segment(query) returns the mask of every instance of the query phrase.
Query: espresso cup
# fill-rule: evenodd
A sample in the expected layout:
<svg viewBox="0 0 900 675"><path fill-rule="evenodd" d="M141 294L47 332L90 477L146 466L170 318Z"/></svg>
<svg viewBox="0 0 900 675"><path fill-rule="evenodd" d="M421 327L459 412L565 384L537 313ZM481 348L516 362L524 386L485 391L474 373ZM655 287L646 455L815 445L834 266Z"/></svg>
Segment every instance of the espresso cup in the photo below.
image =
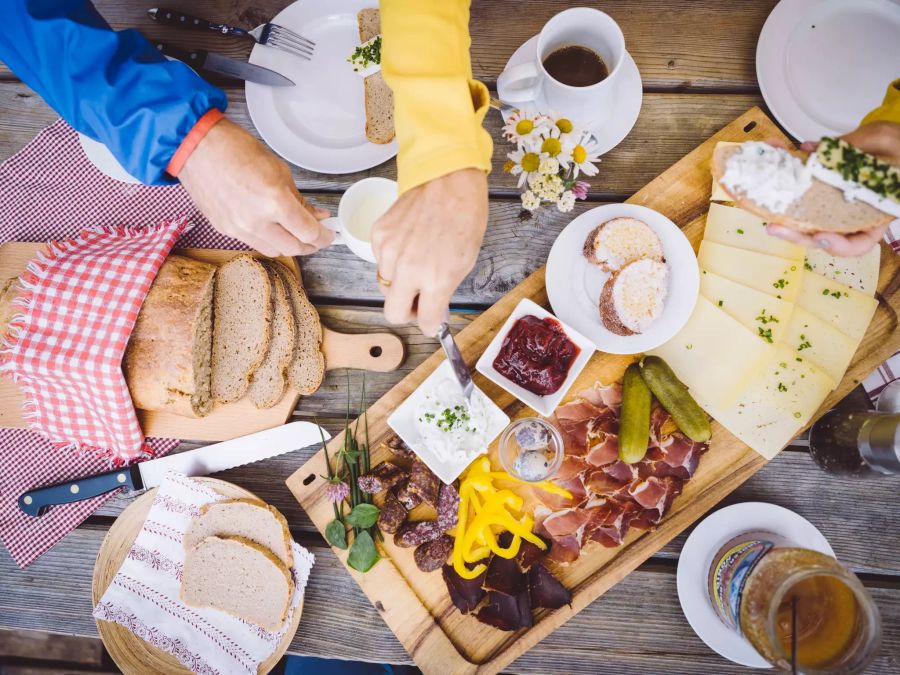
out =
<svg viewBox="0 0 900 675"><path fill-rule="evenodd" d="M503 102L511 104L533 103L543 95L548 109L540 112L554 112L581 123L592 124L604 121L610 114L613 106L616 83L620 77L626 53L623 33L617 23L604 12L590 8L572 8L555 15L545 24L538 37L535 59L509 68L498 77L498 94ZM554 79L544 67L544 60L555 51L572 46L587 48L601 57L607 66L608 77L589 86L572 86Z"/></svg>
<svg viewBox="0 0 900 675"><path fill-rule="evenodd" d="M334 243L346 245L353 253L362 259L372 263L376 262L371 242L371 231L374 224L390 207L398 198L398 184L393 180L377 177L370 177L357 182L344 192L339 203L337 217L331 217L321 221L323 226L336 232Z"/></svg>

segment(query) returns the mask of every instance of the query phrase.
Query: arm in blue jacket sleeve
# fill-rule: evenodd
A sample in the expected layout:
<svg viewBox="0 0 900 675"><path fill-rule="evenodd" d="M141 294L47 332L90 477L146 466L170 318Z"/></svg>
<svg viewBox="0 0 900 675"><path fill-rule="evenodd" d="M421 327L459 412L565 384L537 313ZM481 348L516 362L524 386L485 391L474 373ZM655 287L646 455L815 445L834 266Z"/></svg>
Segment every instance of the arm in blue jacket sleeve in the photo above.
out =
<svg viewBox="0 0 900 675"><path fill-rule="evenodd" d="M114 33L88 0L2 0L3 8L0 24L0 57L20 79L30 86L76 130L106 145L131 175L148 184L166 184L174 182L164 171L182 141L200 117L213 108L224 110L228 103L222 91L208 84L183 63L167 61L141 34L133 29Z"/></svg>

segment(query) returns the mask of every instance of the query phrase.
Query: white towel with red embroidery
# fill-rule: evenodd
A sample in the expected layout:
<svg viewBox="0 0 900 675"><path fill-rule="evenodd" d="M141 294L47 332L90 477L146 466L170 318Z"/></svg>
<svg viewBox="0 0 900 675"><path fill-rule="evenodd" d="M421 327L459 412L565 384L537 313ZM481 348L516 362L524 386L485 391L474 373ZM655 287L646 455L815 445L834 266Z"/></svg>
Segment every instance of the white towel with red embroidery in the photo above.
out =
<svg viewBox="0 0 900 675"><path fill-rule="evenodd" d="M227 499L202 483L175 472L168 472L161 484L145 521L122 565L92 612L95 618L120 624L148 643L173 655L192 672L206 674L246 673L256 675L259 664L273 654L279 642L291 626L294 614L301 602L315 557L305 549L292 541L294 561L291 571L295 587L287 619L279 631L271 632L219 610L186 606L180 599L181 578L185 559L182 537L203 505ZM233 578L234 583L241 584L244 580Z"/></svg>
<svg viewBox="0 0 900 675"><path fill-rule="evenodd" d="M18 281L20 291L13 304L16 311L9 324L0 360L0 372L13 378L25 396L23 415L32 427L54 443L110 458L115 465L122 465L148 455L144 448L144 439L121 367L125 349L147 291L176 240L190 227L186 218L143 227L113 226L84 230L74 239L51 243L28 266Z"/></svg>
<svg viewBox="0 0 900 675"><path fill-rule="evenodd" d="M243 244L214 230L181 186L146 186L119 182L100 172L85 156L75 131L59 120L42 131L25 147L0 165L0 242L15 241L43 242L77 237L82 230L91 227L142 226L184 216L196 225L177 242L179 247L246 249ZM54 507L37 519L24 514L17 505L17 497L29 489L111 470L113 462L90 452L78 452L52 444L38 432L24 429L1 429L0 434L0 539L18 566L25 567L65 536L111 497L112 493L79 502ZM172 439L147 439L146 449L152 449L154 456L162 456L177 446L180 441Z"/></svg>

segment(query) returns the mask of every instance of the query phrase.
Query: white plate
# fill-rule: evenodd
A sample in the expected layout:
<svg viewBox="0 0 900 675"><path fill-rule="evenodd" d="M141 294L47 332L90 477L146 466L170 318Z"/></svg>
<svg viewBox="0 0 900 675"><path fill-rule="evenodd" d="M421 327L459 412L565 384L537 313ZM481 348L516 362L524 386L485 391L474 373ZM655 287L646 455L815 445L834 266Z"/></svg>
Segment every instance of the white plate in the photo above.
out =
<svg viewBox="0 0 900 675"><path fill-rule="evenodd" d="M276 71L297 82L295 87L270 87L246 82L246 96L249 113L255 127L269 146L289 162L312 171L330 174L350 173L369 169L397 155L397 139L387 144L375 144L368 141L365 134L364 84L362 78L354 72L347 58L360 43L356 13L363 8L377 7L377 0L298 0L273 17L272 22L296 31L317 44L311 61L264 45L255 45L250 56L250 62Z"/></svg>
<svg viewBox="0 0 900 675"><path fill-rule="evenodd" d="M485 394L476 386L471 394L480 397L485 401L489 417L487 436L488 440L484 447L459 460L441 457L428 446L423 443L418 431L415 417L423 398L432 388L443 380L449 380L453 383L454 377L449 362L445 359L399 407L388 418L388 424L416 454L444 483L448 484L455 480L474 459L488 450L491 444L509 424L510 418Z"/></svg>
<svg viewBox="0 0 900 675"><path fill-rule="evenodd" d="M78 132L78 139L82 149L90 162L100 171L109 177L121 182L133 184L139 184L142 182L129 174L105 145L86 136Z"/></svg>
<svg viewBox="0 0 900 675"><path fill-rule="evenodd" d="M866 114L880 104L888 86L900 73L900 3L890 0L782 0L771 12L760 34L756 55L757 78L765 101L776 118L790 134L801 141L842 134L855 129Z"/></svg>
<svg viewBox="0 0 900 675"><path fill-rule="evenodd" d="M599 351L616 354L635 354L655 348L673 337L685 324L693 311L699 292L699 269L696 257L688 239L673 222L661 214L646 207L630 204L608 204L590 210L575 218L558 236L548 257L546 272L546 287L553 310L560 320L591 340ZM668 293L662 315L644 333L631 336L619 336L606 329L600 320L599 297L609 274L587 261L582 253L585 239L596 226L617 217L630 217L639 219L652 228L660 238L670 273Z"/></svg>
<svg viewBox="0 0 900 675"><path fill-rule="evenodd" d="M594 346L590 340L560 321L567 335L580 349L580 353L571 366L566 379L558 391L553 394L542 396L533 393L514 383L501 374L494 368L493 363L499 352L506 336L516 320L527 315L533 315L541 319L549 317L560 319L527 298L521 300L478 360L476 370L493 382L545 417L550 417L594 353Z"/></svg>
<svg viewBox="0 0 900 675"><path fill-rule="evenodd" d="M591 120L575 120L577 123L587 125L598 143L598 153L603 154L617 146L629 133L638 119L642 102L642 82L639 70L632 56L626 52L622 68L621 80L617 85L617 102L615 110L603 123L595 127L591 126ZM534 60L537 47L538 36L536 35L521 45L511 56L504 69ZM523 109L546 113L550 112L541 94L536 101L518 105ZM504 121L508 118L510 112L503 112Z"/></svg>
<svg viewBox="0 0 900 675"><path fill-rule="evenodd" d="M778 535L800 547L817 551L834 558L834 553L829 543L815 527L800 515L777 505L759 502L746 502L725 507L710 515L698 524L686 541L679 558L677 573L677 588L682 610L695 633L713 650L727 659L748 667L767 668L771 667L746 639L722 623L712 606L707 589L709 570L716 552L729 540L745 532L762 531Z"/></svg>

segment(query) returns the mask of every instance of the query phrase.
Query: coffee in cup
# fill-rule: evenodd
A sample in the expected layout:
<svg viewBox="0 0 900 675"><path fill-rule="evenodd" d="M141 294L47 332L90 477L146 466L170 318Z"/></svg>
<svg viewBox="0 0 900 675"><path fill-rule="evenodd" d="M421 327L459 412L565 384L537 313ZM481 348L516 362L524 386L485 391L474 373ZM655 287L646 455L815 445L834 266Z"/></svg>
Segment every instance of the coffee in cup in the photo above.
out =
<svg viewBox="0 0 900 675"><path fill-rule="evenodd" d="M543 59L543 66L548 75L559 82L574 87L588 87L605 80L609 74L609 69L601 56L591 49L578 45L569 45L557 49L553 51Z"/></svg>

